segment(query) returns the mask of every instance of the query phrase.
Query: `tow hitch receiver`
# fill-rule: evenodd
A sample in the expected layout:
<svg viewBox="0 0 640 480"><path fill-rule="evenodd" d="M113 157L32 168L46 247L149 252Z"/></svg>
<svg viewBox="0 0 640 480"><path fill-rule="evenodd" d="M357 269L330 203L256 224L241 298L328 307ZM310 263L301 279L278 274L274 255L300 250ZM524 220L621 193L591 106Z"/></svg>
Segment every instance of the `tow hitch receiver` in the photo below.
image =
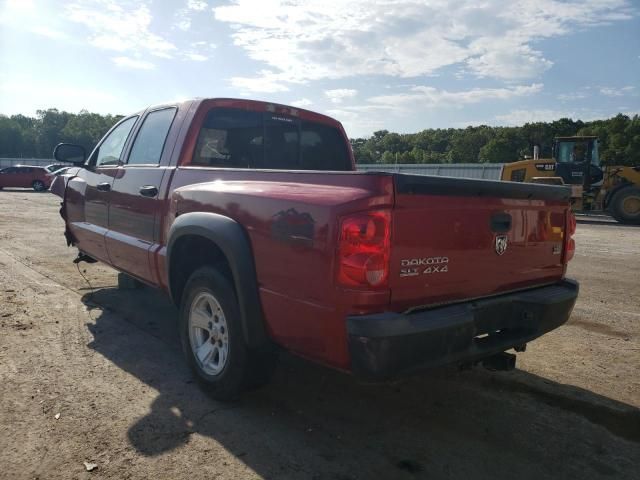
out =
<svg viewBox="0 0 640 480"><path fill-rule="evenodd" d="M509 371L514 369L516 364L516 355L505 352L501 352L501 353L491 356L482 360L481 363L483 367L491 371Z"/></svg>

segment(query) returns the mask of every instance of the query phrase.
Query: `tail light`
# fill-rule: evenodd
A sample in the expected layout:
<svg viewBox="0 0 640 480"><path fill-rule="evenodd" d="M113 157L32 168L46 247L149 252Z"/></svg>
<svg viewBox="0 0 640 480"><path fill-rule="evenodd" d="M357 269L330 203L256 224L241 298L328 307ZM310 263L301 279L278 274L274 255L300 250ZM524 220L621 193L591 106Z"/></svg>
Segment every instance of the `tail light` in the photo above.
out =
<svg viewBox="0 0 640 480"><path fill-rule="evenodd" d="M575 253L576 246L575 245L575 240L572 238L576 231L577 224L575 215L570 209L567 213L566 229L565 248L565 263L569 262L573 257Z"/></svg>
<svg viewBox="0 0 640 480"><path fill-rule="evenodd" d="M352 215L342 218L340 226L340 233L338 249L338 280L341 285L353 287L382 287L387 284L389 272L390 238L390 228L391 216L390 211L381 210Z"/></svg>

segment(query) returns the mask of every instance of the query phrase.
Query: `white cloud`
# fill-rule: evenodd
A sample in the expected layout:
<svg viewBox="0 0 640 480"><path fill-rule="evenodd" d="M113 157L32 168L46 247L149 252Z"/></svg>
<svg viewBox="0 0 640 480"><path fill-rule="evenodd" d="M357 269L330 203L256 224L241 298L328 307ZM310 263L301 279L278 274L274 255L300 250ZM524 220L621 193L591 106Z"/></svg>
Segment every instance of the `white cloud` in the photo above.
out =
<svg viewBox="0 0 640 480"><path fill-rule="evenodd" d="M9 10L17 11L34 10L35 6L33 0L7 0L5 4L5 8Z"/></svg>
<svg viewBox="0 0 640 480"><path fill-rule="evenodd" d="M36 25L30 29L30 32L39 35L53 39L60 39L68 37L66 33L62 31L54 29L50 27L41 25Z"/></svg>
<svg viewBox="0 0 640 480"><path fill-rule="evenodd" d="M79 0L67 6L66 11L69 20L85 25L91 32L89 36L89 43L97 48L122 53L114 61L117 65L132 68L149 69L154 67L150 60L139 60L143 58L156 57L170 59L176 57L199 62L209 59L207 52L216 47L212 42L192 42L190 50L178 49L175 44L164 36L152 31L153 16L146 3L127 0ZM177 28L188 30L191 24L190 11L199 13L207 9L207 3L199 0L191 0L186 3L186 7L178 11Z"/></svg>
<svg viewBox="0 0 640 480"><path fill-rule="evenodd" d="M453 91L441 90L428 86L416 86L411 88L409 92L404 93L376 96L369 99L370 104L400 109L417 107L435 107L439 106L456 107L491 100L507 100L518 97L526 96L541 92L543 88L543 84L536 84L497 88L477 88L460 91Z"/></svg>
<svg viewBox="0 0 640 480"><path fill-rule="evenodd" d="M174 26L179 29L183 31L188 31L191 27L191 18L186 15L186 10L185 13L180 13L180 11L177 15L177 20Z"/></svg>
<svg viewBox="0 0 640 480"><path fill-rule="evenodd" d="M268 71L261 71L259 77L255 78L237 77L230 78L232 86L244 92L257 93L255 92L269 93L284 92L289 90L289 88L283 80L281 75L278 75Z"/></svg>
<svg viewBox="0 0 640 480"><path fill-rule="evenodd" d="M327 113L342 121L350 135L360 136L369 134L375 130L383 128L392 129L395 122L404 118L410 117L418 112L433 111L438 108L440 112L483 102L508 101L516 98L530 96L542 91L544 85L537 83L529 85L522 85L499 88L477 88L466 90L452 91L426 86L410 86L405 92L369 97L366 104L343 106L327 110Z"/></svg>
<svg viewBox="0 0 640 480"><path fill-rule="evenodd" d="M150 70L155 68L154 64L148 61L124 56L120 56L118 57L113 57L112 60L118 67L136 69L146 70Z"/></svg>
<svg viewBox="0 0 640 480"><path fill-rule="evenodd" d="M499 0L464 0L453 2L445 0L381 0L376 2L364 0L264 0L258 3L250 0L234 0L231 4L214 8L215 19L232 25L234 44L245 50L250 58L266 65L271 75L281 75L282 82L305 82L322 79L335 79L361 75L386 75L396 77L414 77L432 75L443 67L457 65L473 76L513 80L537 77L553 65L535 46L537 41L568 34L572 31L631 18L633 12L630 0L525 0L510 2Z"/></svg>
<svg viewBox="0 0 640 480"><path fill-rule="evenodd" d="M603 95L610 97L618 97L630 94L636 88L633 86L626 86L621 88L605 87L600 87L599 92Z"/></svg>
<svg viewBox="0 0 640 480"><path fill-rule="evenodd" d="M367 135L374 131L382 129L389 126L384 119L376 115L388 109L384 107L373 107L365 105L342 108L330 109L325 112L342 123L347 133L351 137L357 137Z"/></svg>
<svg viewBox="0 0 640 480"><path fill-rule="evenodd" d="M204 55L197 53L192 52L188 52L183 55L186 59L194 61L198 61L200 62L208 60L208 57Z"/></svg>
<svg viewBox="0 0 640 480"><path fill-rule="evenodd" d="M480 77L493 77L507 80L524 79L535 77L552 67L553 63L543 57L541 52L532 49L527 45L522 45L507 39L496 40L488 39L472 43L472 48L479 48L480 55L467 59L467 65L470 71Z"/></svg>
<svg viewBox="0 0 640 480"><path fill-rule="evenodd" d="M306 98L302 98L302 99L290 102L291 105L294 106L301 108L304 108L312 105L313 103L312 101Z"/></svg>
<svg viewBox="0 0 640 480"><path fill-rule="evenodd" d="M589 97L586 91L584 90L580 90L582 91L568 92L570 93L559 94L557 95L557 99L564 102L579 100Z"/></svg>
<svg viewBox="0 0 640 480"><path fill-rule="evenodd" d="M356 96L358 92L354 89L346 89L343 88L339 89L325 90L324 94L331 102L335 104L339 104L343 102L343 100L348 98L352 98Z"/></svg>
<svg viewBox="0 0 640 480"><path fill-rule="evenodd" d="M197 11L203 11L207 9L208 5L205 1L199 0L188 0L187 3L187 9Z"/></svg>
<svg viewBox="0 0 640 480"><path fill-rule="evenodd" d="M602 114L598 112L588 111L572 111L548 109L533 109L529 110L521 109L517 109L495 117L499 123L513 126L536 122L551 122L563 118L571 118L586 121L603 118Z"/></svg>
<svg viewBox="0 0 640 480"><path fill-rule="evenodd" d="M191 42L189 48L182 49L179 55L182 59L194 61L199 62L203 62L209 60L212 56L212 52L217 48L216 44L204 41L197 41L195 42Z"/></svg>
<svg viewBox="0 0 640 480"><path fill-rule="evenodd" d="M197 42L192 42L191 45L194 48L207 48L212 50L217 48L217 46L215 43L204 41L195 41Z"/></svg>
<svg viewBox="0 0 640 480"><path fill-rule="evenodd" d="M115 92L109 93L101 88L93 88L85 86L56 84L45 78L41 79L33 76L22 77L13 75L11 79L0 83L0 98L7 98L13 95L22 99L18 109L14 112L3 109L3 113L8 114L15 113L34 114L37 109L60 107L68 111L79 111L83 109L94 111L113 112L113 107L122 97Z"/></svg>
<svg viewBox="0 0 640 480"><path fill-rule="evenodd" d="M106 50L136 54L150 55L165 58L172 58L176 49L175 45L161 36L150 31L152 17L149 8L145 5L138 2L132 2L112 0L85 0L72 3L66 7L67 19L84 25L92 32L89 37L89 43L96 47Z"/></svg>
<svg viewBox="0 0 640 480"><path fill-rule="evenodd" d="M187 32L191 27L194 14L205 11L209 6L206 2L199 0L187 0L185 7L177 10L175 14L176 22L175 20L174 27Z"/></svg>

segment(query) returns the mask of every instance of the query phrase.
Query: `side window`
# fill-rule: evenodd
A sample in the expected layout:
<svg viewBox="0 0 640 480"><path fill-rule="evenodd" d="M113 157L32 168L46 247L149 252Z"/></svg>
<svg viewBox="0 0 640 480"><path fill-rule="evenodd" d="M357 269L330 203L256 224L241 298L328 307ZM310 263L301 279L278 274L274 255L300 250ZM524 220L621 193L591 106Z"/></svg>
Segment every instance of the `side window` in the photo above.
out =
<svg viewBox="0 0 640 480"><path fill-rule="evenodd" d="M128 164L151 165L159 164L167 136L176 112L174 107L150 112L146 117L136 137L128 159Z"/></svg>
<svg viewBox="0 0 640 480"><path fill-rule="evenodd" d="M263 161L263 140L262 115L257 112L228 108L214 108L208 114L200 131L191 165L200 166L209 166L233 168L261 168Z"/></svg>
<svg viewBox="0 0 640 480"><path fill-rule="evenodd" d="M131 130L137 119L137 117L131 117L121 123L104 139L94 154L95 161L94 166L118 165L123 148Z"/></svg>

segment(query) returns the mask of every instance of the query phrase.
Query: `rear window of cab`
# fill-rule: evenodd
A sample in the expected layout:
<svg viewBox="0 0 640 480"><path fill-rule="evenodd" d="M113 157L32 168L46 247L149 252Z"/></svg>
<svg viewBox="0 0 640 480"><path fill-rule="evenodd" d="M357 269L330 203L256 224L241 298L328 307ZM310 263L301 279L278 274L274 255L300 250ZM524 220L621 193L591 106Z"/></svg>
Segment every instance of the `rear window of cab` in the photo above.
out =
<svg viewBox="0 0 640 480"><path fill-rule="evenodd" d="M230 168L351 171L351 161L347 145L341 132L336 127L273 113L250 111L232 108L214 108L208 112L199 134L190 166Z"/></svg>

